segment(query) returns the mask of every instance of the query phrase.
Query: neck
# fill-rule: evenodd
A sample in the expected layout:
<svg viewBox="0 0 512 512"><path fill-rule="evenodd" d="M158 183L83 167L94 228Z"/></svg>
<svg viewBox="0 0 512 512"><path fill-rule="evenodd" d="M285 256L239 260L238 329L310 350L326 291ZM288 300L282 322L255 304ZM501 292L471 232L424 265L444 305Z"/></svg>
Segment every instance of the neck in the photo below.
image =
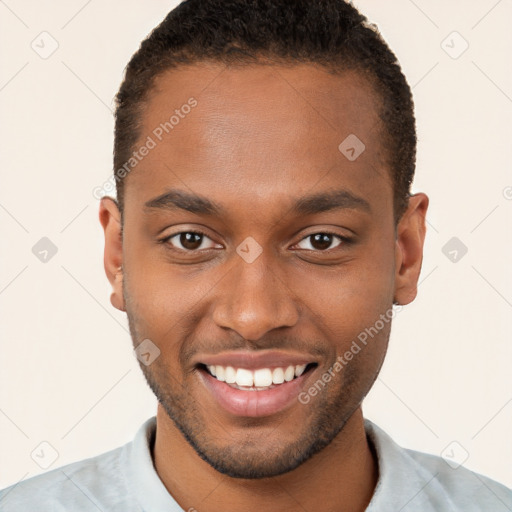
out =
<svg viewBox="0 0 512 512"><path fill-rule="evenodd" d="M339 510L342 503L344 512L363 512L370 501L378 479L378 468L376 459L366 437L361 408L357 409L331 444L293 471L275 477L262 479L237 479L221 474L200 458L159 404L157 414L157 426L153 457L158 475L169 492L184 510L197 510L203 512L218 512L237 509L254 511L261 510L268 512L291 512L301 508L318 512L328 512Z"/></svg>

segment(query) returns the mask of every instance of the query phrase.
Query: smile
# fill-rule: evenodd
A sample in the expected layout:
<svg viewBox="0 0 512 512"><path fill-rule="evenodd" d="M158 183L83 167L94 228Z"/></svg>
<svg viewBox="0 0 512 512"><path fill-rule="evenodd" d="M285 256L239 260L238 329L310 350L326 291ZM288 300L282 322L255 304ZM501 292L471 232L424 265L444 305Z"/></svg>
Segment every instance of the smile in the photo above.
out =
<svg viewBox="0 0 512 512"><path fill-rule="evenodd" d="M285 367L265 368L260 368L253 370L242 368L235 368L231 366L210 365L206 366L207 371L220 382L224 382L235 389L250 391L261 391L271 389L286 382L289 382L301 376L308 369L316 363L310 363L309 365L305 364L297 365L289 365Z"/></svg>
<svg viewBox="0 0 512 512"><path fill-rule="evenodd" d="M283 357L278 362L276 358L272 363L269 355L259 358L239 358L231 357L229 362L221 361L207 361L197 364L197 374L207 393L201 395L201 399L213 405L215 411L227 413L234 416L251 417L261 417L274 415L299 403L298 396L305 386L306 382L318 366L317 362L305 363L303 357Z"/></svg>

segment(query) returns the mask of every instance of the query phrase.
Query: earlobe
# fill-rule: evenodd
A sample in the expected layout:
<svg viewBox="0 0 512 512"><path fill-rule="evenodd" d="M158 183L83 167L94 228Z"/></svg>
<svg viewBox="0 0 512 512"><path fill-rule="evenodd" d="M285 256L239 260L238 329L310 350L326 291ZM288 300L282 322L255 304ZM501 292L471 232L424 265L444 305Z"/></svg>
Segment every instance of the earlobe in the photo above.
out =
<svg viewBox="0 0 512 512"><path fill-rule="evenodd" d="M111 303L118 310L125 311L123 292L123 260L121 222L121 215L117 203L113 198L107 197L103 197L100 202L99 215L100 222L103 228L105 240L104 257L104 266L106 275L112 286Z"/></svg>
<svg viewBox="0 0 512 512"><path fill-rule="evenodd" d="M112 287L114 288L110 298L112 305L117 309L124 312L126 311L124 302L123 293L122 294L123 288L123 270L121 265L115 275L115 281L116 285ZM118 287L120 287L120 292L119 294Z"/></svg>
<svg viewBox="0 0 512 512"><path fill-rule="evenodd" d="M410 197L408 207L398 224L395 255L395 283L394 304L407 305L415 299L417 292L417 284L421 270L423 255L423 248L426 230L425 219L429 201L427 196L421 192Z"/></svg>

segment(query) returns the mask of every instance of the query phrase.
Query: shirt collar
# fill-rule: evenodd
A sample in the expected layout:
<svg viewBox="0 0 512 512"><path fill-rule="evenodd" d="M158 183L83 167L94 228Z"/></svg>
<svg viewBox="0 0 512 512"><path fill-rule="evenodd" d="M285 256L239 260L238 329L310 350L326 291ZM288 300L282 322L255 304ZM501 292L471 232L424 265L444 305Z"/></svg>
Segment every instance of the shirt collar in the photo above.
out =
<svg viewBox="0 0 512 512"><path fill-rule="evenodd" d="M403 448L393 441L391 437L379 427L365 418L365 430L369 441L373 446L377 455L379 471L379 478L372 498L365 512L404 512L421 510L435 512L441 510L445 512L456 511L452 501L437 479L437 473L432 473L413 458L410 451ZM431 502L434 495L436 503Z"/></svg>
<svg viewBox="0 0 512 512"><path fill-rule="evenodd" d="M373 446L377 455L379 471L378 481L372 498L366 512L392 512L414 510L436 510L435 505L429 499L435 495L444 505L443 511L455 510L450 499L436 478L436 474L432 474L424 467L417 463L409 453L393 441L391 437L367 418L364 425L368 440ZM181 512L182 509L167 490L158 475L154 466L151 453L156 431L156 415L146 421L138 430L132 443L128 444L121 463L127 484L145 512Z"/></svg>
<svg viewBox="0 0 512 512"><path fill-rule="evenodd" d="M139 503L143 511L148 512L182 512L182 509L167 490L157 473L152 460L151 451L154 444L156 429L156 415L146 421L139 429L136 434L133 441L129 444L122 461L122 467L125 472L125 476L128 488L133 490L133 494Z"/></svg>

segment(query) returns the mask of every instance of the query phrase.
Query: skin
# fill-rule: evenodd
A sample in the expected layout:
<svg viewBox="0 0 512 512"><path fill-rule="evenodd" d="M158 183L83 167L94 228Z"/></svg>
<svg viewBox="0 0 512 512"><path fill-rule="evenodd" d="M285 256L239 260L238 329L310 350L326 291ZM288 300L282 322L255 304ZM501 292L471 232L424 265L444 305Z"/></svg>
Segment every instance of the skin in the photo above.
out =
<svg viewBox="0 0 512 512"><path fill-rule="evenodd" d="M201 63L168 71L159 77L144 114L140 143L192 95L199 103L137 166L126 179L123 223L116 202L107 196L100 201L100 220L105 232L105 270L113 288L112 305L127 313L134 346L149 337L160 349L160 356L142 371L159 400L154 457L155 467L164 485L183 508L207 512L234 510L281 512L303 509L323 512L339 510L340 502L346 512L366 510L378 478L378 466L364 431L361 403L376 379L386 352L390 331L390 322L306 405L296 402L282 412L260 418L236 417L217 407L198 376L197 357L239 349L256 351L274 349L309 355L319 365L308 374L308 387L325 373L365 329L371 326L396 303L404 305L414 300L421 267L428 197L421 193L413 195L397 226L393 217L393 188L378 114L379 100L371 86L356 71L333 75L314 65L302 64L291 67L260 65L229 68L219 64ZM180 209L144 210L144 203L173 188L212 200L224 209L221 215L204 215ZM300 197L343 189L367 202L369 209L351 206L310 214L295 214L292 207ZM367 147L352 163L337 148L349 134L355 134ZM249 235L262 247L262 254L249 264L235 250ZM194 245L176 234L198 229L206 235ZM321 244L312 235L327 232L336 234Z"/></svg>

